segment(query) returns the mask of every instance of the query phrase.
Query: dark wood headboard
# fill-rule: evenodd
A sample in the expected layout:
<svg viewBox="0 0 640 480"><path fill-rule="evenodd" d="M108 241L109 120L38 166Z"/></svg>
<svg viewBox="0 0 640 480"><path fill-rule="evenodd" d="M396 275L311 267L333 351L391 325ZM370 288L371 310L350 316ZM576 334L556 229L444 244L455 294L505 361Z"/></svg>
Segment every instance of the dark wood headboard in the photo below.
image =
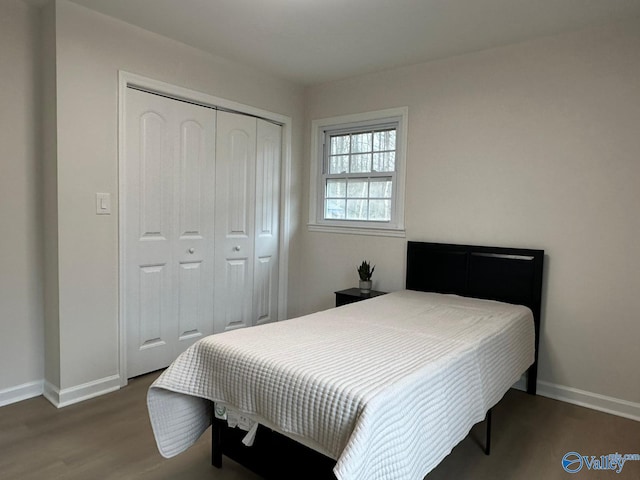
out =
<svg viewBox="0 0 640 480"><path fill-rule="evenodd" d="M535 363L528 369L527 382L527 391L532 394L536 394L537 368L540 327L541 299L544 255L544 250L464 245L417 242L408 241L407 262L406 289L440 293L448 293L471 297L494 300L527 306L533 311L535 326Z"/></svg>

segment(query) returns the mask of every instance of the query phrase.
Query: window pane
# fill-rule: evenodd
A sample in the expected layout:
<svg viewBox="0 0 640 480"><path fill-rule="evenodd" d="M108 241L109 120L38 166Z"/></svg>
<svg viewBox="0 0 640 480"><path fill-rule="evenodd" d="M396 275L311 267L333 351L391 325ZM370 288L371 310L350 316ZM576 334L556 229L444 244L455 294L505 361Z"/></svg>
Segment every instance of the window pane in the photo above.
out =
<svg viewBox="0 0 640 480"><path fill-rule="evenodd" d="M326 197L340 197L344 198L346 195L346 180L327 180L326 191Z"/></svg>
<svg viewBox="0 0 640 480"><path fill-rule="evenodd" d="M345 219L345 199L327 199L325 202L325 219Z"/></svg>
<svg viewBox="0 0 640 480"><path fill-rule="evenodd" d="M331 137L330 155L343 154L349 154L350 139L350 135L346 135L334 136Z"/></svg>
<svg viewBox="0 0 640 480"><path fill-rule="evenodd" d="M364 133L360 134L353 134L351 137L351 153L372 152L372 133Z"/></svg>
<svg viewBox="0 0 640 480"><path fill-rule="evenodd" d="M377 172L390 172L395 171L395 152L388 152L384 153L373 153L373 170Z"/></svg>
<svg viewBox="0 0 640 480"><path fill-rule="evenodd" d="M371 172L371 154L366 154L364 155L352 155L351 160L351 173L366 172Z"/></svg>
<svg viewBox="0 0 640 480"><path fill-rule="evenodd" d="M374 221L391 221L391 200L369 200L369 220Z"/></svg>
<svg viewBox="0 0 640 480"><path fill-rule="evenodd" d="M368 180L350 180L348 184L347 191L347 197L352 198L368 198Z"/></svg>
<svg viewBox="0 0 640 480"><path fill-rule="evenodd" d="M347 202L347 220L367 220L367 205L368 201L365 199L348 199Z"/></svg>
<svg viewBox="0 0 640 480"><path fill-rule="evenodd" d="M392 180L372 180L370 184L369 191L369 197L374 198L391 198L392 194Z"/></svg>
<svg viewBox="0 0 640 480"><path fill-rule="evenodd" d="M375 151L396 150L396 130L389 130L387 131L375 132L373 135L373 150Z"/></svg>
<svg viewBox="0 0 640 480"><path fill-rule="evenodd" d="M349 172L349 155L342 155L338 156L329 156L329 174L338 174L342 173Z"/></svg>

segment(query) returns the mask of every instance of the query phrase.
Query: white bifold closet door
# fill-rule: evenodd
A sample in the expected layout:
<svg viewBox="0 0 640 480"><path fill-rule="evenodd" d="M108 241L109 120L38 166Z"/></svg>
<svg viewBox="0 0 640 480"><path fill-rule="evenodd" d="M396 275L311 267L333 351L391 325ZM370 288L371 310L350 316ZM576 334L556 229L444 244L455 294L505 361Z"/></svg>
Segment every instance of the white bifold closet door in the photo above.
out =
<svg viewBox="0 0 640 480"><path fill-rule="evenodd" d="M179 354L198 339L215 332L277 320L278 277L279 197L281 127L263 120L239 114L224 112L128 88L126 100L126 123L123 213L122 223L125 233L122 251L124 262L124 322L126 326L127 377L132 377L168 366Z"/></svg>
<svg viewBox="0 0 640 480"><path fill-rule="evenodd" d="M212 322L214 286L214 208L216 111L210 109L127 88L126 109L127 113L125 191L125 269L127 344L127 375L131 377L167 366L177 355L198 339L213 332Z"/></svg>
<svg viewBox="0 0 640 480"><path fill-rule="evenodd" d="M279 196L281 137L281 127L261 119L220 111L217 118L216 175L216 248L215 252L216 278L214 315L216 332L259 324L277 320L278 280Z"/></svg>

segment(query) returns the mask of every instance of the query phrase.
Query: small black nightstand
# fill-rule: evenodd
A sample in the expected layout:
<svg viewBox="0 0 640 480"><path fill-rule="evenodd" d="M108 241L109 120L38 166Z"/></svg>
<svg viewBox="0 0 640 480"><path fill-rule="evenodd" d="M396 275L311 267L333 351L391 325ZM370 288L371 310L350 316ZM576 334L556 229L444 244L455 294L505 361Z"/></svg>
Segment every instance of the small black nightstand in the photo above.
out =
<svg viewBox="0 0 640 480"><path fill-rule="evenodd" d="M359 288L351 288L349 289L343 290L335 292L336 298L336 307L348 304L357 302L382 295L386 294L388 292L384 292L372 290L367 294L361 293Z"/></svg>

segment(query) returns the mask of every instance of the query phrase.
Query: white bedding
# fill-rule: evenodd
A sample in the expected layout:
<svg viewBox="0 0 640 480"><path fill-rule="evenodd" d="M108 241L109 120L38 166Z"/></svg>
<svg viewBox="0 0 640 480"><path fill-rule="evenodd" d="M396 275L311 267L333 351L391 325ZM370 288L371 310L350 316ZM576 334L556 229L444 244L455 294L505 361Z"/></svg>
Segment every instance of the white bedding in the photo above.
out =
<svg viewBox="0 0 640 480"><path fill-rule="evenodd" d="M190 447L210 424L210 400L223 402L337 460L334 472L338 480L419 480L434 468L521 376L534 360L534 323L529 308L496 302L405 290L299 318L207 337L182 354L149 388L148 407L156 441L162 456L171 457Z"/></svg>

